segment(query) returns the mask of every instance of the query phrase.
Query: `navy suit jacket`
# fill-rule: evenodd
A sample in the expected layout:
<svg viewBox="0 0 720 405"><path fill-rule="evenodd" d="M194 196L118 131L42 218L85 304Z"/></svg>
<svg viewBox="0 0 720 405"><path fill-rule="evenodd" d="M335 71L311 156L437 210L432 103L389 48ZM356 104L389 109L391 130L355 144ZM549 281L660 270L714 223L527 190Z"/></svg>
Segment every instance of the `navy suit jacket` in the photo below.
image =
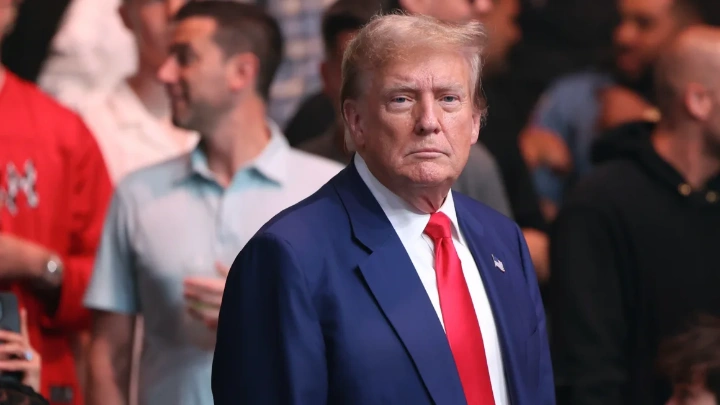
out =
<svg viewBox="0 0 720 405"><path fill-rule="evenodd" d="M221 308L212 375L212 389L216 405L425 405L456 405L467 404L444 330L410 259L391 224L352 163L311 197L277 215L248 242L233 264L228 277ZM509 395L512 405L550 405L555 403L545 317L535 274L522 233L511 220L469 198L455 192L454 199L459 224L481 274L497 325ZM504 272L494 265L493 256L503 262Z"/></svg>

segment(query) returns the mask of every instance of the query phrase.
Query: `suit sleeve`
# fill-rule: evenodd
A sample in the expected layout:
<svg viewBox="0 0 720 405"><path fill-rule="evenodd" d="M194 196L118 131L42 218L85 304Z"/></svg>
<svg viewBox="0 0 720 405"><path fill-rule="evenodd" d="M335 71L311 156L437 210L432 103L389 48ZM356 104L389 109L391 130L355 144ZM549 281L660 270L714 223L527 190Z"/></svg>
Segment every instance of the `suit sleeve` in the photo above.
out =
<svg viewBox="0 0 720 405"><path fill-rule="evenodd" d="M551 264L550 297L552 328L552 341L558 393L558 405L621 405L626 403L622 395L628 377L626 345L628 325L622 309L620 272L616 260L615 244L620 243L618 233L612 231L612 223L601 212L588 208L575 206L563 208L554 225L551 238Z"/></svg>
<svg viewBox="0 0 720 405"><path fill-rule="evenodd" d="M266 234L259 234L250 241L235 260L228 277L221 307L212 374L212 388L215 405L321 405L326 403L328 395L327 372L323 334L306 279L291 248L287 242Z"/></svg>
<svg viewBox="0 0 720 405"><path fill-rule="evenodd" d="M532 346L539 349L538 380L538 388L535 405L555 405L555 389L548 337L548 333L544 305L539 288L536 274L525 239L520 229L516 228L517 236L519 241L521 258L524 273L528 286L531 299L534 304L538 324L535 336L538 343Z"/></svg>
<svg viewBox="0 0 720 405"><path fill-rule="evenodd" d="M70 168L69 173L71 186L69 208L69 249L65 252L60 252L64 265L64 270L59 303L55 312L46 314L43 320L43 326L52 329L62 329L79 330L89 326L90 317L88 310L83 307L82 300L90 278L107 208L112 192L112 187L102 155L92 135L79 118L75 117L74 125L70 126L78 133L72 134L78 141L70 159Z"/></svg>

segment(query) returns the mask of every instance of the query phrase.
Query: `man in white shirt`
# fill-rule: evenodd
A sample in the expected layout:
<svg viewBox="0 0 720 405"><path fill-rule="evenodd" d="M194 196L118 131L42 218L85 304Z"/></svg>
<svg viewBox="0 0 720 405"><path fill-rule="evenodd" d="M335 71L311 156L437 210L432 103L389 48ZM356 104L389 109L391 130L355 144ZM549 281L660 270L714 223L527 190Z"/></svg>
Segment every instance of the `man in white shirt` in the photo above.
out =
<svg viewBox="0 0 720 405"><path fill-rule="evenodd" d="M129 366L135 317L142 314L145 324L139 384L139 405L211 405L210 375L218 314L227 271L238 251L268 219L317 190L343 167L335 162L291 149L276 124L266 118L266 104L271 83L282 56L282 38L276 22L257 6L225 1L190 1L175 15L169 55L157 75L166 84L171 101L173 122L181 127L199 132L201 140L193 152L131 173L118 186L107 218L93 274L84 303L95 313L91 345L88 405L127 405Z"/></svg>
<svg viewBox="0 0 720 405"><path fill-rule="evenodd" d="M136 0L123 0L119 10L123 21L134 37L137 47L138 63L136 73L109 91L96 91L89 94L77 107L79 112L96 137L104 155L112 180L116 183L127 174L142 167L175 157L191 150L197 142L197 135L191 131L180 129L172 125L170 101L163 84L157 78L157 72L167 55L167 32L171 18L185 0L162 0L158 1Z"/></svg>
<svg viewBox="0 0 720 405"><path fill-rule="evenodd" d="M533 266L522 232L511 220L471 198L449 191L464 167L484 116L480 78L486 34L480 23L451 24L425 16L389 15L372 20L350 42L343 58L341 101L348 148L357 151L350 165L310 198L277 215L250 240L233 263L222 300L212 376L215 405L363 405L386 404L551 405L555 403L552 373L544 312Z"/></svg>

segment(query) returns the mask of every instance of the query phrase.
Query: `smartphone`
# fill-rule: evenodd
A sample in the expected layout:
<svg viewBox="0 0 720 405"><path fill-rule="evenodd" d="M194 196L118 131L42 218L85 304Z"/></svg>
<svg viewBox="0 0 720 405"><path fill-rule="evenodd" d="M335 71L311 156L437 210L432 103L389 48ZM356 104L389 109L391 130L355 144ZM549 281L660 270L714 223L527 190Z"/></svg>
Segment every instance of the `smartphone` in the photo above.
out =
<svg viewBox="0 0 720 405"><path fill-rule="evenodd" d="M0 329L17 333L21 333L20 320L20 311L17 296L11 292L0 292ZM0 379L7 379L19 383L22 381L24 376L22 372L0 372ZM0 342L1 345L5 342Z"/></svg>
<svg viewBox="0 0 720 405"><path fill-rule="evenodd" d="M0 329L1 329L17 333L21 333L20 326L20 311L17 296L11 292L0 292Z"/></svg>

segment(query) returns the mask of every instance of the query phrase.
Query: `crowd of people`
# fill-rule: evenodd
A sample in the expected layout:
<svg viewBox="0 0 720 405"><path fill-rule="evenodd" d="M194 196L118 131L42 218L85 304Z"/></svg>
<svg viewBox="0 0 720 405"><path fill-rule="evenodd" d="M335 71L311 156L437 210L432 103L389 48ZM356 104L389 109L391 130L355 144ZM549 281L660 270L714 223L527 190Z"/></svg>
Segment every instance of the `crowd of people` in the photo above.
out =
<svg viewBox="0 0 720 405"><path fill-rule="evenodd" d="M73 0L59 17L40 70L33 76L6 52L0 68L0 291L16 296L20 305L18 330L0 330L0 404L101 405L360 404L391 403L579 405L661 404L720 405L720 275L712 257L720 241L720 2L716 0L616 0L602 13L583 0L122 0L103 2ZM16 46L31 0L0 0L0 42ZM582 44L582 25L605 28L606 42ZM531 61L546 56L551 74Z"/></svg>

